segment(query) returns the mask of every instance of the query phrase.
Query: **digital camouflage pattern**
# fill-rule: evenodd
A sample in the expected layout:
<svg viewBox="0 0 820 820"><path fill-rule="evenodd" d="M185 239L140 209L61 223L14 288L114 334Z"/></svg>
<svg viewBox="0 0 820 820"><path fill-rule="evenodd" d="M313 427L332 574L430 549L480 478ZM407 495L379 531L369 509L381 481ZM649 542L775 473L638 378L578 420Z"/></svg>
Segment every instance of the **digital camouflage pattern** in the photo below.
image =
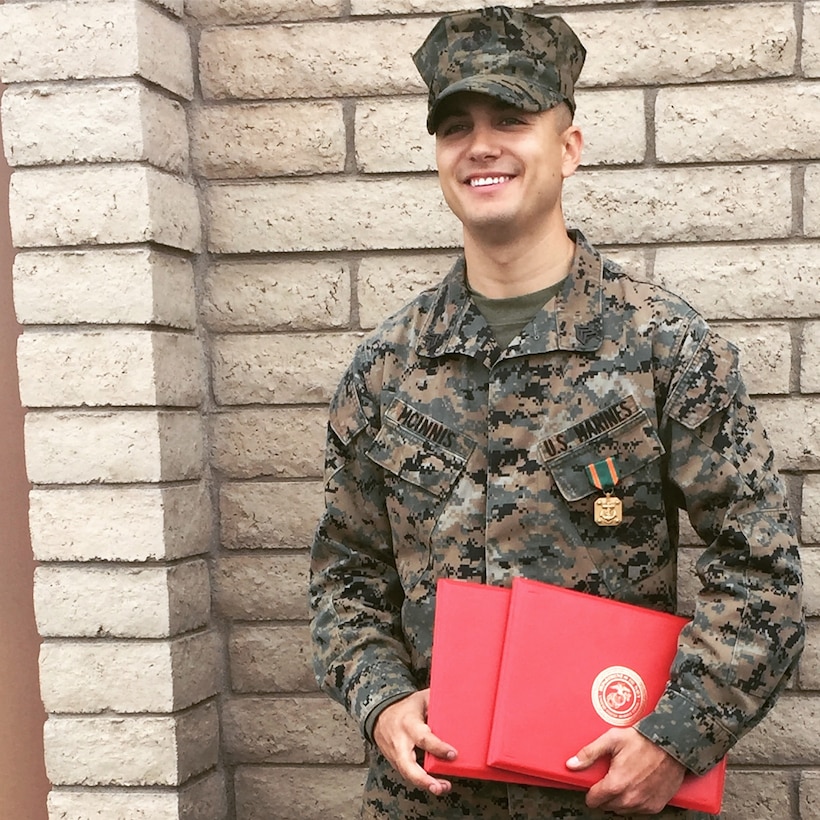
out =
<svg viewBox="0 0 820 820"><path fill-rule="evenodd" d="M583 66L586 51L576 35L561 17L539 17L502 6L496 6L442 17L412 59L429 89L427 129L432 134L436 130L439 107L444 100L460 91L470 91L490 95L525 111L545 111L564 101L575 111L574 87Z"/></svg>
<svg viewBox="0 0 820 820"><path fill-rule="evenodd" d="M599 254L576 232L576 255L565 285L506 349L500 349L466 289L463 258L439 286L423 293L361 345L332 402L328 431L325 511L313 544L310 594L316 673L321 686L357 719L366 735L384 704L428 685L436 579L446 577L506 586L518 575L665 611L675 611L679 507L685 509L707 547L696 567L702 585L693 621L684 630L669 685L656 710L641 721L638 729L695 772L703 773L769 710L802 648L801 575L797 544L769 442L739 376L736 349L713 332L694 308L659 287L633 280ZM363 818L483 817L551 818L612 816L587 810L580 793L455 780L452 796L440 799L407 788L374 748ZM593 503L602 494L590 484L584 467L610 457L616 463L624 515L621 525L603 528L593 522ZM696 817L681 810L667 809L661 817Z"/></svg>

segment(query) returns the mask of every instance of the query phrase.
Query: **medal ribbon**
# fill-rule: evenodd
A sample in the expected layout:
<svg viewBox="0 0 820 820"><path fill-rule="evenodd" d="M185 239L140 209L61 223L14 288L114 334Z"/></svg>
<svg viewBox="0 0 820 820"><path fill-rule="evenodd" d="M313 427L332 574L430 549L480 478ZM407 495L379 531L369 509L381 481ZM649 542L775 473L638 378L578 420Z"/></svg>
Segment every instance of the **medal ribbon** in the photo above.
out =
<svg viewBox="0 0 820 820"><path fill-rule="evenodd" d="M611 492L619 482L619 478L613 457L608 457L607 459L587 465L585 471L590 482L598 489L603 491L607 494Z"/></svg>

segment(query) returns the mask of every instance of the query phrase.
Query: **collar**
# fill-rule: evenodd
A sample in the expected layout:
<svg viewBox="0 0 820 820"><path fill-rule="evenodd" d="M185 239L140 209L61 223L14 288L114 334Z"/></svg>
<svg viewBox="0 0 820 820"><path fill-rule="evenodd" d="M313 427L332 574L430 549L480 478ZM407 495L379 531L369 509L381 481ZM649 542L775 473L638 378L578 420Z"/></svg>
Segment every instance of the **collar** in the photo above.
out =
<svg viewBox="0 0 820 820"><path fill-rule="evenodd" d="M419 337L416 349L421 356L434 357L458 353L482 360L490 368L497 360L558 350L589 352L597 350L603 342L603 304L602 283L603 263L600 255L577 229L568 233L576 245L574 257L563 288L547 308L541 310L506 351L499 350L487 324L471 297L465 283L466 264L463 256L458 259L437 290L426 322Z"/></svg>

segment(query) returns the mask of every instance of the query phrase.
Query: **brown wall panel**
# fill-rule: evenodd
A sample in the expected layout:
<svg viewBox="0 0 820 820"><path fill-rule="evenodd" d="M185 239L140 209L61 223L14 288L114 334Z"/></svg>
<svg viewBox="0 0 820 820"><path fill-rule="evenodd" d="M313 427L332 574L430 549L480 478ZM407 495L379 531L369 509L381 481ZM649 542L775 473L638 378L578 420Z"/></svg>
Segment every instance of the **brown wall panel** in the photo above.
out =
<svg viewBox="0 0 820 820"><path fill-rule="evenodd" d="M0 818L11 820L45 820L48 783L45 772L42 731L45 714L40 698L38 664L39 640L35 624L33 602L33 561L28 525L28 485L25 466L23 430L24 411L20 403L16 362L16 341L20 331L14 312L12 290L12 266L14 253L10 230L8 201L10 170L5 159L0 131Z"/></svg>

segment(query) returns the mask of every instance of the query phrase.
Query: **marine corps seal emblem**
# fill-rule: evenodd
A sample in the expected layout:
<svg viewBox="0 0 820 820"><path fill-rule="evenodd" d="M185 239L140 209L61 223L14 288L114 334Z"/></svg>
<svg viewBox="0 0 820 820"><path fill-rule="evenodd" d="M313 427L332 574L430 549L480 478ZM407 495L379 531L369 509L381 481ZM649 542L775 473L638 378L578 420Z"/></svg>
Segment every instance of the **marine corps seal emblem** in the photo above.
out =
<svg viewBox="0 0 820 820"><path fill-rule="evenodd" d="M593 706L600 717L608 724L619 727L631 726L643 715L647 704L647 692L644 682L636 672L626 667L612 666L599 673L592 684L591 695Z"/></svg>

